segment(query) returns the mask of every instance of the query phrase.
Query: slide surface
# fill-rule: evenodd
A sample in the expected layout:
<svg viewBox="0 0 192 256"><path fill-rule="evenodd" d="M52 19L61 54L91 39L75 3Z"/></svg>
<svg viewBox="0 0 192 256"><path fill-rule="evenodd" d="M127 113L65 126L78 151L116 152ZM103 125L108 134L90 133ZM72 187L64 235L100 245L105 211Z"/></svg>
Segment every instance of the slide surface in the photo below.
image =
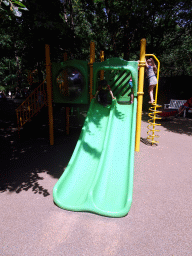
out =
<svg viewBox="0 0 192 256"><path fill-rule="evenodd" d="M135 99L132 105L119 105L114 99L111 106L104 107L98 103L93 99L90 106L82 131L70 161L64 172L54 187L53 192L53 198L55 203L60 207L67 210L78 211L86 211L95 213L106 216L115 217L124 217L128 212L132 202L133 181L134 159L135 136L136 122L136 112L137 100Z"/></svg>

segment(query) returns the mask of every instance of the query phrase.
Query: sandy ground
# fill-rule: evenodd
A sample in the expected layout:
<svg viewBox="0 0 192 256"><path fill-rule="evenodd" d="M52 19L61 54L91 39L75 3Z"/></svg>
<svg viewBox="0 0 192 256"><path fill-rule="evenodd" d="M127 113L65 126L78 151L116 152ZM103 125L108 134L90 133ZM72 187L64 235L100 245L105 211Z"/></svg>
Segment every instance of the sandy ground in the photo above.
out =
<svg viewBox="0 0 192 256"><path fill-rule="evenodd" d="M150 255L181 256L192 255L192 161L191 147L192 143L192 119L172 118L166 121L161 121L159 142L158 146L151 146L146 143L147 123L145 114L142 122L140 152L135 152L134 185L132 206L128 215L122 218L109 218L85 212L71 212L60 209L53 203L52 190L67 164L71 156L80 132L73 130L70 136L66 137L59 127L55 132L55 146L49 146L48 141L47 127L39 127L33 126L31 130L26 129L19 140L13 119L13 114L10 118L5 114L1 121L0 139L1 145L0 212L0 255L37 256L67 255L76 256L110 255L143 256Z"/></svg>

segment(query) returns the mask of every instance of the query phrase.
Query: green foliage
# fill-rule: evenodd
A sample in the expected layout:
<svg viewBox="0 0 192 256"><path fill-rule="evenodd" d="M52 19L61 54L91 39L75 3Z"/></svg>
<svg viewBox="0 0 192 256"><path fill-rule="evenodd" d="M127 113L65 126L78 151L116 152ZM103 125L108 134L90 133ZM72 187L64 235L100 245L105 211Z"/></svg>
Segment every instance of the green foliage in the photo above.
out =
<svg viewBox="0 0 192 256"><path fill-rule="evenodd" d="M22 12L23 10L26 11L28 10L24 4L20 2L22 2L22 0L1 0L0 3L0 9L1 17L11 20L11 18L12 14L17 17L21 17L22 16ZM3 2L3 6L2 4Z"/></svg>
<svg viewBox="0 0 192 256"><path fill-rule="evenodd" d="M38 69L39 81L45 70L45 43L50 44L52 61L63 61L63 53L67 51L69 59L89 60L89 53L90 41L93 40L96 45L96 61L99 61L100 50L105 51L105 58L116 57L120 57L129 60L139 60L140 40L145 37L147 41L147 53L152 53L156 55L161 63L161 76L192 75L192 42L191 38L192 34L192 2L189 0L182 1L176 0L137 0L133 1L121 0L50 0L52 1L43 0L39 1L35 0L25 1L24 4L18 0L2 0L0 7L0 17L1 21L0 36L0 77L2 85L14 84L17 86L23 86L27 81L27 70ZM19 12L27 8L28 11L22 12L22 16L14 16L10 9L11 5L17 7Z"/></svg>

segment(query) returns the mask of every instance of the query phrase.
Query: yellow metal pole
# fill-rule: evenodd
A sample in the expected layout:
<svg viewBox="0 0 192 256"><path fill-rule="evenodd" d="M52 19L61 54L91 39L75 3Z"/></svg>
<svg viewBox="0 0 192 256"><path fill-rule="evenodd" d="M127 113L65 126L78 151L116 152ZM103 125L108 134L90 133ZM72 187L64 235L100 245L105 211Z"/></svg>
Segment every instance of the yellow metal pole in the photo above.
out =
<svg viewBox="0 0 192 256"><path fill-rule="evenodd" d="M100 51L100 61L103 62L104 60L104 51ZM100 73L100 80L104 80L104 70L101 70Z"/></svg>
<svg viewBox="0 0 192 256"><path fill-rule="evenodd" d="M90 64L89 62L90 68L90 103L93 97L93 64L95 61L95 44L92 40L90 43Z"/></svg>
<svg viewBox="0 0 192 256"><path fill-rule="evenodd" d="M64 76L64 94L65 96L69 96L68 85L67 75L67 71L66 68L63 72ZM64 56L64 62L67 61L67 54L65 51Z"/></svg>
<svg viewBox="0 0 192 256"><path fill-rule="evenodd" d="M70 108L68 107L66 107L66 134L69 135L69 127L70 123L69 123L70 121L70 117L69 119L70 115ZM65 92L65 96L69 96L68 89L68 84L67 75L67 71L65 68L64 73L64 84ZM65 53L64 56L64 61L67 61L67 53Z"/></svg>
<svg viewBox="0 0 192 256"><path fill-rule="evenodd" d="M48 108L49 126L50 146L51 145L55 144L54 143L53 124L53 114L52 97L52 84L51 69L50 52L50 47L47 43L45 46L46 64L46 70L47 88L47 96Z"/></svg>
<svg viewBox="0 0 192 256"><path fill-rule="evenodd" d="M146 43L146 39L141 39L140 52L139 72L139 80L137 96L138 95L137 111L137 115L136 132L135 149L135 151L139 152L140 150L140 140L141 128L142 112L143 96L144 92L143 91L144 79L145 61Z"/></svg>

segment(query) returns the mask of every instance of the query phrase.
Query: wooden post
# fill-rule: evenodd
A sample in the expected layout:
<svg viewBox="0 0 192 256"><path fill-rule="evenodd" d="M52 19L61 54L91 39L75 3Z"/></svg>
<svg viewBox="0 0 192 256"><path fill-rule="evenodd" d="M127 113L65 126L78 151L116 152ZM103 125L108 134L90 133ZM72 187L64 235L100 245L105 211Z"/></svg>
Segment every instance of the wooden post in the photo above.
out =
<svg viewBox="0 0 192 256"><path fill-rule="evenodd" d="M66 107L66 134L69 135L69 131L70 119L70 107ZM69 97L67 96L69 96L68 87L67 72L66 68L64 71L64 88L65 96ZM67 61L67 54L65 51L64 56L64 62Z"/></svg>
<svg viewBox="0 0 192 256"><path fill-rule="evenodd" d="M69 135L69 122L70 112L70 108L68 107L66 107L66 134Z"/></svg>
<svg viewBox="0 0 192 256"><path fill-rule="evenodd" d="M103 62L104 60L104 51L100 51L100 61ZM104 70L101 70L100 73L100 80L104 80Z"/></svg>
<svg viewBox="0 0 192 256"><path fill-rule="evenodd" d="M49 129L50 145L52 145L54 144L54 140L53 123L53 113L52 96L52 81L51 68L50 51L50 47L47 43L45 46L46 64L46 71L47 89L47 93L48 111L49 125Z"/></svg>
<svg viewBox="0 0 192 256"><path fill-rule="evenodd" d="M93 64L95 61L95 43L92 41L90 44L90 64L89 62L90 68L90 103L93 97Z"/></svg>

